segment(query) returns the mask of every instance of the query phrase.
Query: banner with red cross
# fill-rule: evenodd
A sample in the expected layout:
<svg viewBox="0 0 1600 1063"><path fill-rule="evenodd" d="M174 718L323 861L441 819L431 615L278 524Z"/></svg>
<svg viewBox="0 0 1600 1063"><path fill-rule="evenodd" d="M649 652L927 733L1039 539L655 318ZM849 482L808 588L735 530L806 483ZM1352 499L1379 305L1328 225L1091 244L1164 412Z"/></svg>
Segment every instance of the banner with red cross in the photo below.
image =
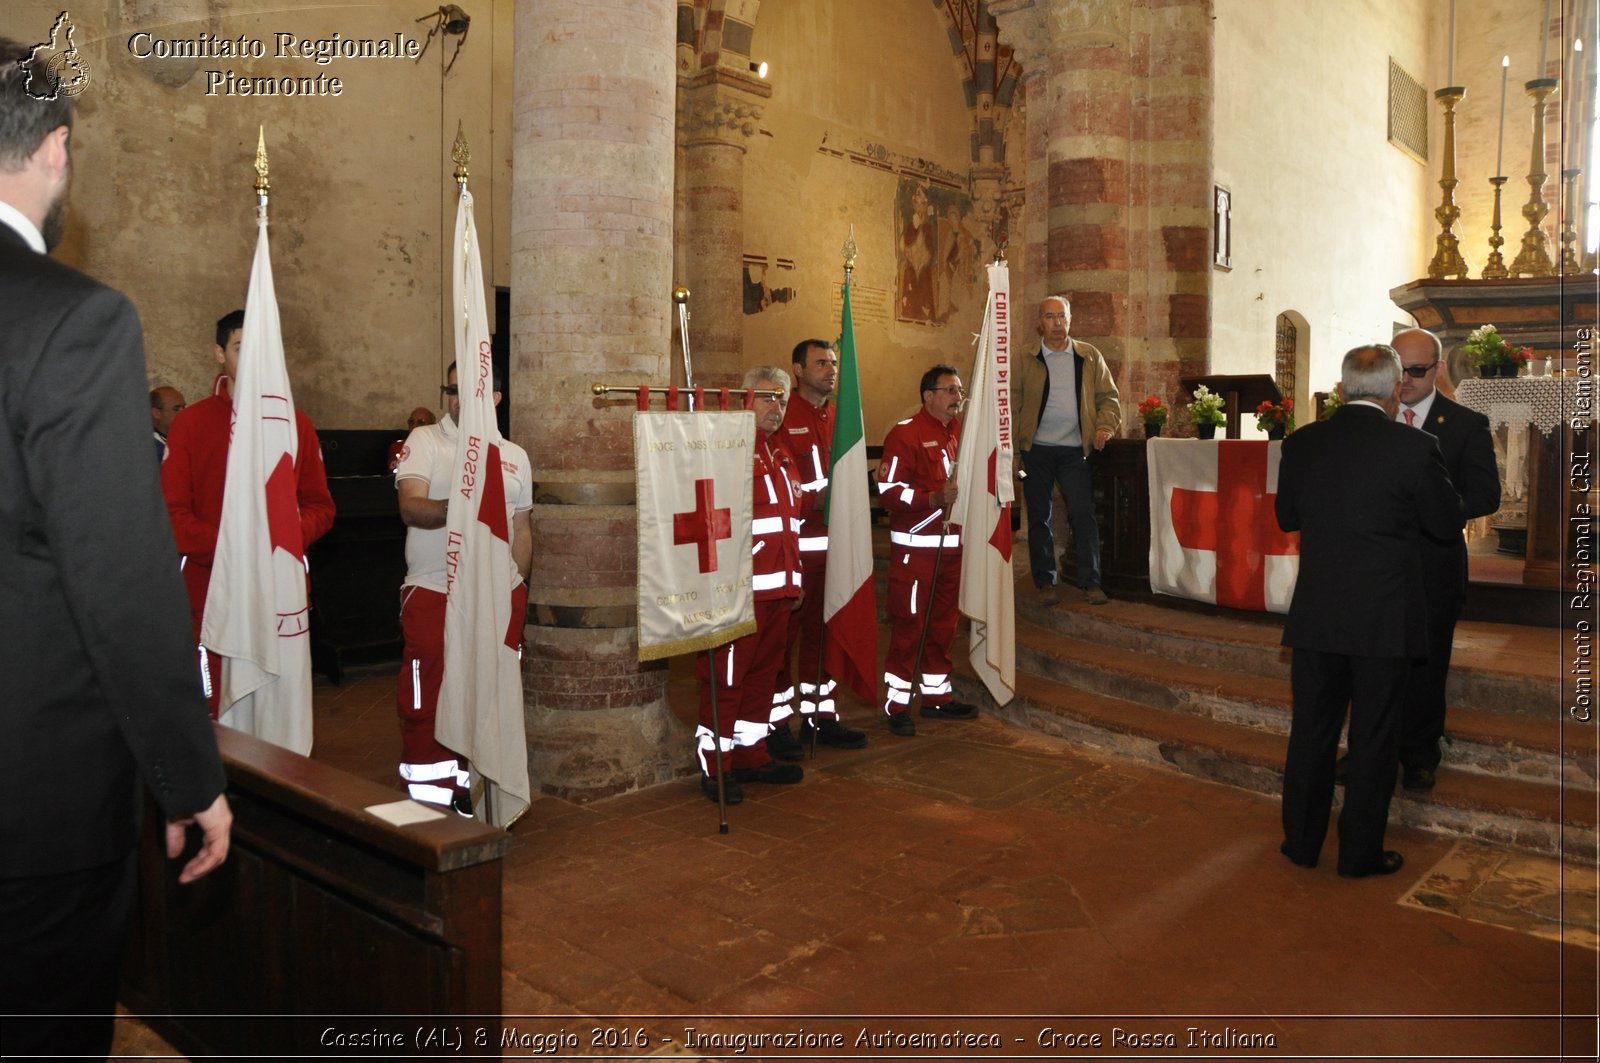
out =
<svg viewBox="0 0 1600 1063"><path fill-rule="evenodd" d="M1146 443L1149 478L1151 533L1149 565L1152 591L1241 609L1287 613L1298 569L1299 535L1279 530L1274 511L1281 443L1243 440L1210 441L1154 438Z"/></svg>
<svg viewBox="0 0 1600 1063"><path fill-rule="evenodd" d="M754 413L744 412L636 413L634 429L638 508L638 608L639 660L651 660L709 649L754 632L751 517Z"/></svg>

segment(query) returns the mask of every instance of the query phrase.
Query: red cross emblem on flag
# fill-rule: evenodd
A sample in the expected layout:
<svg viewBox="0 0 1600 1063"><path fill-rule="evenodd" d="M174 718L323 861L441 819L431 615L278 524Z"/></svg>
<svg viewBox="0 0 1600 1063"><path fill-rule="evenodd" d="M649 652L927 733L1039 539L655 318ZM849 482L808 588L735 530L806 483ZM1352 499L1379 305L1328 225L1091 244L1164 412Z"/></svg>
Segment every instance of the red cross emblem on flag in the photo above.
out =
<svg viewBox="0 0 1600 1063"><path fill-rule="evenodd" d="M1180 546L1216 552L1215 602L1220 605L1259 611L1266 610L1265 559L1269 555L1290 556L1298 555L1299 536L1279 529L1274 512L1275 495L1267 491L1267 446L1248 441L1223 441L1217 447L1217 491L1206 491L1174 487L1171 500L1171 521Z"/></svg>
<svg viewBox="0 0 1600 1063"><path fill-rule="evenodd" d="M707 478L695 480L695 510L673 514L674 545L692 544L698 546L698 563L701 574L717 571L716 542L732 537L731 512L728 508L715 508L713 479Z"/></svg>

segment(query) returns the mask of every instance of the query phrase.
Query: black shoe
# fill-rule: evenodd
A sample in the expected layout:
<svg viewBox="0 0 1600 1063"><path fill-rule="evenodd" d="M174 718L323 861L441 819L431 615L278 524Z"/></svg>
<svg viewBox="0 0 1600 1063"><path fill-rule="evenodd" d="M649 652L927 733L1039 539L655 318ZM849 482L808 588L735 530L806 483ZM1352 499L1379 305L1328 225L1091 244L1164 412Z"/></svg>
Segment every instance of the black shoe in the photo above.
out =
<svg viewBox="0 0 1600 1063"><path fill-rule="evenodd" d="M734 773L724 777L724 799L727 806L742 803L743 793ZM701 775L701 787L706 796L715 804L717 800L717 784L715 779L709 776Z"/></svg>
<svg viewBox="0 0 1600 1063"><path fill-rule="evenodd" d="M786 723L774 729L765 740L768 753L775 759L785 761L800 761L805 759L804 748Z"/></svg>
<svg viewBox="0 0 1600 1063"><path fill-rule="evenodd" d="M1403 855L1395 851L1384 851L1376 864L1362 870L1348 871L1342 868L1338 870L1339 877L1354 879L1372 876L1387 875L1393 874L1401 869L1404 863Z"/></svg>
<svg viewBox="0 0 1600 1063"><path fill-rule="evenodd" d="M891 732L900 736L915 736L917 732L915 721L908 712L902 712L893 714L888 717L888 726Z"/></svg>
<svg viewBox="0 0 1600 1063"><path fill-rule="evenodd" d="M802 744L815 733L816 740L827 746L844 749L855 749L864 748L868 743L868 737L864 733L845 727L837 718L823 718L819 724L814 724L809 720L805 721L801 728Z"/></svg>
<svg viewBox="0 0 1600 1063"><path fill-rule="evenodd" d="M1280 852L1294 864L1299 867L1309 869L1315 868L1317 863L1316 858L1307 862L1296 859L1290 852L1287 841L1280 845Z"/></svg>
<svg viewBox="0 0 1600 1063"><path fill-rule="evenodd" d="M734 768L732 772L733 779L740 783L793 784L803 780L803 769L800 765L773 761L759 768Z"/></svg>
<svg viewBox="0 0 1600 1063"><path fill-rule="evenodd" d="M1436 774L1434 769L1428 768L1419 768L1417 769L1405 769L1402 778L1402 787L1408 791L1424 791L1431 790L1436 785Z"/></svg>
<svg viewBox="0 0 1600 1063"><path fill-rule="evenodd" d="M472 799L470 792L457 790L454 794L450 807L456 813L467 818L473 818L474 814Z"/></svg>
<svg viewBox="0 0 1600 1063"><path fill-rule="evenodd" d="M953 701L947 703L932 705L924 704L919 711L922 716L932 718L957 719L968 720L976 718L979 713L978 707L970 704Z"/></svg>

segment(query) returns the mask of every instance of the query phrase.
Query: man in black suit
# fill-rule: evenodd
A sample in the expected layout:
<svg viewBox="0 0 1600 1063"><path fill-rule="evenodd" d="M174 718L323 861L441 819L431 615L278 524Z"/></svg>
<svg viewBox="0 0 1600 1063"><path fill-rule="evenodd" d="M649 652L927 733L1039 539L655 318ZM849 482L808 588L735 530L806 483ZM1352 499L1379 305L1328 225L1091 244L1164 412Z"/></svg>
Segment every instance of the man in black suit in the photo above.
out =
<svg viewBox="0 0 1600 1063"><path fill-rule="evenodd" d="M1451 482L1460 499L1463 521L1496 512L1500 501L1500 479L1487 417L1456 403L1435 388L1441 368L1442 346L1437 338L1423 329L1407 329L1397 334L1392 343L1401 360L1403 376L1397 421L1430 432L1437 440ZM1464 539L1459 535L1444 543L1423 538L1422 569L1428 608L1428 659L1414 663L1407 680L1406 713L1399 753L1403 786L1408 790L1426 790L1434 787L1446 714L1446 685L1456 624L1460 614L1467 581L1467 553Z"/></svg>
<svg viewBox="0 0 1600 1063"><path fill-rule="evenodd" d="M178 876L189 883L221 864L227 853L231 821L219 754L193 660L187 605L147 433L145 364L138 318L127 298L46 256L59 234L70 171L71 108L24 46L0 37L0 633L0 671L8 687L0 703L0 744L16 776L0 809L0 1034L6 1055L105 1056L110 1049L116 985L134 894L134 854L143 779L167 817L167 851L179 857L190 823L200 826L200 849Z"/></svg>
<svg viewBox="0 0 1600 1063"><path fill-rule="evenodd" d="M1301 867L1316 866L1331 812L1337 746L1348 704L1350 711L1348 771L1344 807L1339 820L1339 875L1351 877L1394 873L1404 864L1400 853L1382 849L1403 715L1403 695L1411 659L1426 654L1427 626L1420 556L1423 535L1444 541L1461 535L1460 506L1434 439L1393 422L1401 390L1400 360L1392 348L1380 344L1352 349L1343 359L1341 385L1345 403L1329 421L1312 423L1284 440L1279 469L1276 515L1282 529L1301 532L1299 571L1282 642L1293 649L1291 679L1294 709L1284 775L1282 852Z"/></svg>

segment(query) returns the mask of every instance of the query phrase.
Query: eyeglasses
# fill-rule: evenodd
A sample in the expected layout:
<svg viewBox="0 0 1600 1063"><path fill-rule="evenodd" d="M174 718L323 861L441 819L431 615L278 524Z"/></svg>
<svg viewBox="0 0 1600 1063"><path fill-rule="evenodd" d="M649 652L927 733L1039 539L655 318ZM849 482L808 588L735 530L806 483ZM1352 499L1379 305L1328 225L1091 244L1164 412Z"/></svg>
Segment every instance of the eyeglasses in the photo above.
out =
<svg viewBox="0 0 1600 1063"><path fill-rule="evenodd" d="M453 384L441 385L441 391L445 396L454 397L459 396L459 390L458 385Z"/></svg>
<svg viewBox="0 0 1600 1063"><path fill-rule="evenodd" d="M948 392L958 396L963 396L966 392L964 387L957 385L937 387L929 389L933 391Z"/></svg>
<svg viewBox="0 0 1600 1063"><path fill-rule="evenodd" d="M1402 367L1402 372L1406 375L1414 379L1419 379L1425 377L1427 373L1436 368L1439 363L1436 361L1425 366L1418 366Z"/></svg>

